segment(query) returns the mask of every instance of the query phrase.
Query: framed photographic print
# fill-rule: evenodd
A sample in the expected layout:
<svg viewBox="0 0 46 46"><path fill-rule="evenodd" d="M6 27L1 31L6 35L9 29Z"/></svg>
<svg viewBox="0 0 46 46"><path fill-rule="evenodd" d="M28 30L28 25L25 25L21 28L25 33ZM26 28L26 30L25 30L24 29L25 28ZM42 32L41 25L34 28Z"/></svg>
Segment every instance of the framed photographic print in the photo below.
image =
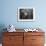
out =
<svg viewBox="0 0 46 46"><path fill-rule="evenodd" d="M27 7L19 7L18 10L18 21L34 21L35 19L35 8Z"/></svg>

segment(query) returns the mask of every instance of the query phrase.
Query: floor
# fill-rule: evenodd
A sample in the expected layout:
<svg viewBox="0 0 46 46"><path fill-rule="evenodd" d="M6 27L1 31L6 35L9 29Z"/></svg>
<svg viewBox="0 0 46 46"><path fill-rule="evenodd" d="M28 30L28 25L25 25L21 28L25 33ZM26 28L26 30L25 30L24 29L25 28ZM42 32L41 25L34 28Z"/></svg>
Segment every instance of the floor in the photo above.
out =
<svg viewBox="0 0 46 46"><path fill-rule="evenodd" d="M0 46L2 46L2 44L0 44Z"/></svg>

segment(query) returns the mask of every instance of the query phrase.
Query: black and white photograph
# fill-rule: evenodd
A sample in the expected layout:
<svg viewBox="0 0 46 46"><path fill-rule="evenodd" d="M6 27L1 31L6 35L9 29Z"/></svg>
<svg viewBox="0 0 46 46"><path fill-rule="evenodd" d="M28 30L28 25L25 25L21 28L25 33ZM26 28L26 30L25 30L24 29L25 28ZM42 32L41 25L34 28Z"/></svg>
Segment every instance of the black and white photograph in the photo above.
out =
<svg viewBox="0 0 46 46"><path fill-rule="evenodd" d="M25 8L21 7L23 8L18 8L18 21L34 21L35 17L35 9L33 8L28 7L30 8L25 7L27 8Z"/></svg>

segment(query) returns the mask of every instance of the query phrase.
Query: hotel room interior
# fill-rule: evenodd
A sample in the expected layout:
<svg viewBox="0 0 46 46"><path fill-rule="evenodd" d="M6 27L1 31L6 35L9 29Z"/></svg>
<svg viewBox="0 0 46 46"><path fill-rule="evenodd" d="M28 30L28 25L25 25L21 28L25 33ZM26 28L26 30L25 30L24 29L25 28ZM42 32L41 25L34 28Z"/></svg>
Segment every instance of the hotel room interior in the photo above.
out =
<svg viewBox="0 0 46 46"><path fill-rule="evenodd" d="M0 46L46 46L46 6L45 3L46 5L46 0L0 0Z"/></svg>

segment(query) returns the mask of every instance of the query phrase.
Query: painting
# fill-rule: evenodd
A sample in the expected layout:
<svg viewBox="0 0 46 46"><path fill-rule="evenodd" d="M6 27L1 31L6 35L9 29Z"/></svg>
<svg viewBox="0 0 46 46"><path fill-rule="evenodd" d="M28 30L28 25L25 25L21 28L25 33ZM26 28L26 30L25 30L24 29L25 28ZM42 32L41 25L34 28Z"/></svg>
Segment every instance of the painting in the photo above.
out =
<svg viewBox="0 0 46 46"><path fill-rule="evenodd" d="M18 10L18 21L34 21L35 19L35 8L27 7L19 7Z"/></svg>

